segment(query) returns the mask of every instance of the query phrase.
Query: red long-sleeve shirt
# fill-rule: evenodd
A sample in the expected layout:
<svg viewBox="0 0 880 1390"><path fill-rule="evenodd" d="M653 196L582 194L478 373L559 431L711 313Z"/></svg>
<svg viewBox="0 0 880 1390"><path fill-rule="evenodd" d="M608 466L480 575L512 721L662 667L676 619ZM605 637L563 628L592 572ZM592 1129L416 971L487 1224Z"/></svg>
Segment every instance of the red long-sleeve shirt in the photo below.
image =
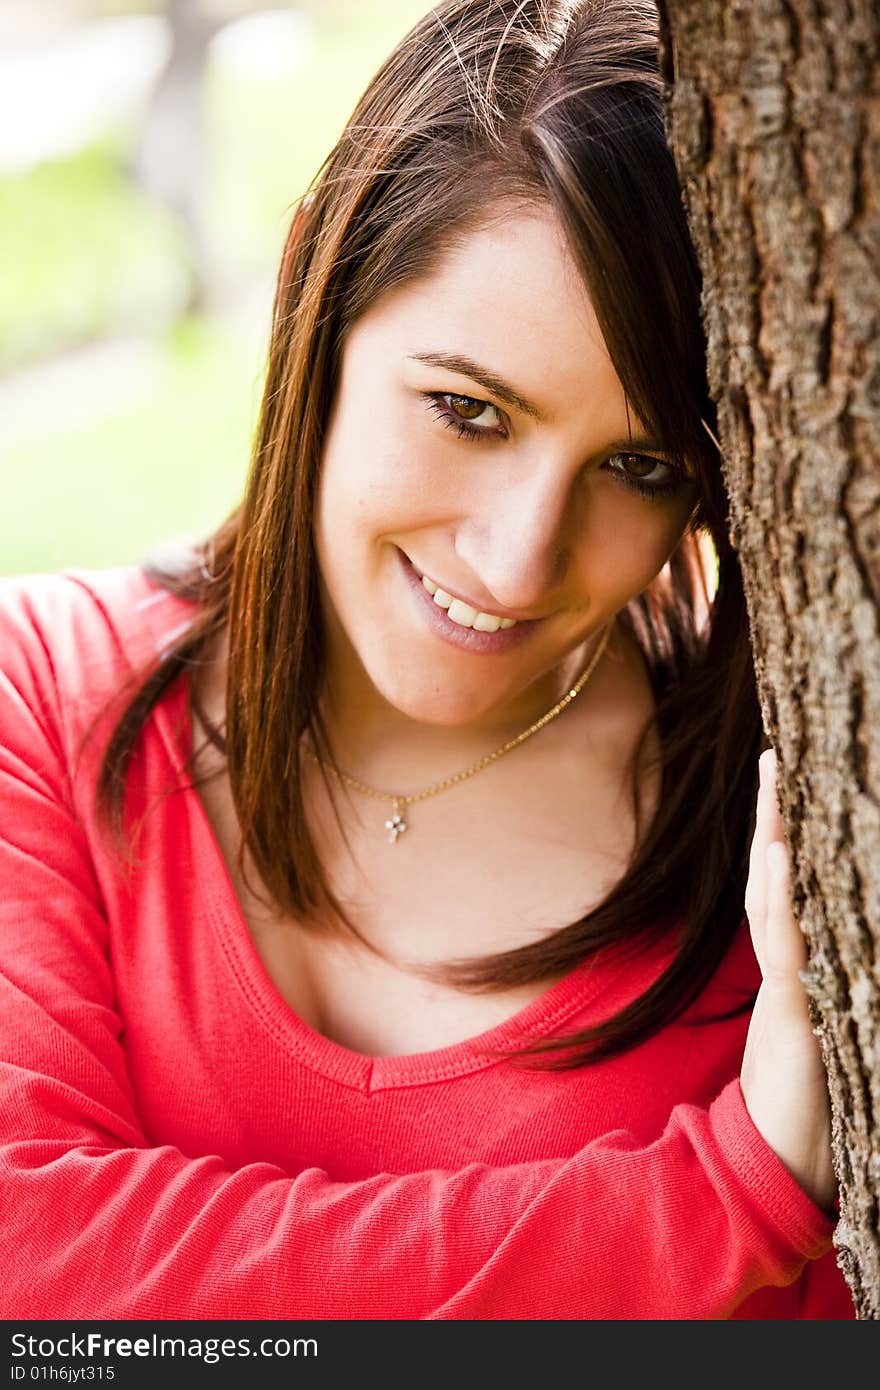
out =
<svg viewBox="0 0 880 1390"><path fill-rule="evenodd" d="M79 738L103 700L142 661L168 644L194 610L152 585L136 567L11 578L0 581L0 1213L0 1317L52 1318L601 1319L851 1318L852 1302L830 1246L833 1224L805 1195L750 1122L737 1080L748 1017L712 1021L756 987L758 975L745 924L711 986L682 1019L622 1057L573 1071L534 1073L486 1059L480 1047L587 1025L637 996L656 975L671 949L615 950L576 969L499 1027L463 1043L412 1056L369 1058L327 1040L297 1017L274 986L253 945L221 854L196 792L184 789L162 799L147 818L132 867L121 862L97 828L91 796L111 717L107 715L75 766ZM191 738L185 676L176 682L149 720L127 783L127 811L137 817L179 772Z"/></svg>

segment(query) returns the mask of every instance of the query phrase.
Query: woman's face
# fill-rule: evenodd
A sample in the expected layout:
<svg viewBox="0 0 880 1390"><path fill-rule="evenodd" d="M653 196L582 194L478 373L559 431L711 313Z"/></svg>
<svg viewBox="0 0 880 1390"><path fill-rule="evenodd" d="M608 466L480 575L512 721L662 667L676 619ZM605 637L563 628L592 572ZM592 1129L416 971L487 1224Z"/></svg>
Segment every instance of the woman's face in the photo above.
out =
<svg viewBox="0 0 880 1390"><path fill-rule="evenodd" d="M658 574L678 542L698 497L693 481L676 472L644 435L608 355L589 297L552 212L513 208L464 238L431 275L385 293L352 328L344 349L340 383L326 440L316 513L316 542L327 631L329 683L362 684L411 719L437 725L465 725L514 709L535 718L561 694L560 665Z"/></svg>

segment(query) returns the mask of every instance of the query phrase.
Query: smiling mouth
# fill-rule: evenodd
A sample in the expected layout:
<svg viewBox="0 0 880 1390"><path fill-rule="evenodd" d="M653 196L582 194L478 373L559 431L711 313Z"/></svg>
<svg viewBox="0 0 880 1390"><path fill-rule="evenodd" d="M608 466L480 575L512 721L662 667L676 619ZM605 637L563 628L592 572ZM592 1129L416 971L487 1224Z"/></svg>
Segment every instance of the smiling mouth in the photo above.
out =
<svg viewBox="0 0 880 1390"><path fill-rule="evenodd" d="M435 605L444 610L451 621L464 628L471 628L477 631L492 633L502 629L508 629L517 625L518 620L478 610L460 599L454 597L427 575L422 573L413 564L413 568L420 579L423 587L431 597Z"/></svg>

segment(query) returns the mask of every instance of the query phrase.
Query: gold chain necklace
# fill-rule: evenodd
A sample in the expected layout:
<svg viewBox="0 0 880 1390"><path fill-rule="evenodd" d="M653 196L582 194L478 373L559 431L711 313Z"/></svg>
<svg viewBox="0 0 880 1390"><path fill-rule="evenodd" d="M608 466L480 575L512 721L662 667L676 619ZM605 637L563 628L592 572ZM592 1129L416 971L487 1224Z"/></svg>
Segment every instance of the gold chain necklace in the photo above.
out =
<svg viewBox="0 0 880 1390"><path fill-rule="evenodd" d="M405 808L415 803L425 800L470 778L521 744L544 727L578 696L601 659L611 633L613 621L606 628L596 649L586 668L574 686L548 711L528 728L493 752L483 757L466 769L435 783L419 792L408 794L395 794L370 787L348 774L328 765L331 772L340 780L352 788L375 799L390 801L392 805L391 816L384 823L391 843L396 843L398 839L410 826L405 816ZM313 762L318 763L319 759L310 747L304 744L304 751Z"/></svg>

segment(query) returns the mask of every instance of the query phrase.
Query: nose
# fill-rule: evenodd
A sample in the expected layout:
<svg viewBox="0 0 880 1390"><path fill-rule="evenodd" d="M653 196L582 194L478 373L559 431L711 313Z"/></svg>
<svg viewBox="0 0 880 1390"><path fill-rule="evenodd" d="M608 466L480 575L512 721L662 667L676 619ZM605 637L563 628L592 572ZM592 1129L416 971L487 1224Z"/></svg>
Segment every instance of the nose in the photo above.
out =
<svg viewBox="0 0 880 1390"><path fill-rule="evenodd" d="M502 607L525 617L540 617L550 611L554 597L566 577L570 565L571 482L547 471L543 476L519 481L511 480L508 485L496 489L462 519L456 531L455 550L482 587Z"/></svg>

